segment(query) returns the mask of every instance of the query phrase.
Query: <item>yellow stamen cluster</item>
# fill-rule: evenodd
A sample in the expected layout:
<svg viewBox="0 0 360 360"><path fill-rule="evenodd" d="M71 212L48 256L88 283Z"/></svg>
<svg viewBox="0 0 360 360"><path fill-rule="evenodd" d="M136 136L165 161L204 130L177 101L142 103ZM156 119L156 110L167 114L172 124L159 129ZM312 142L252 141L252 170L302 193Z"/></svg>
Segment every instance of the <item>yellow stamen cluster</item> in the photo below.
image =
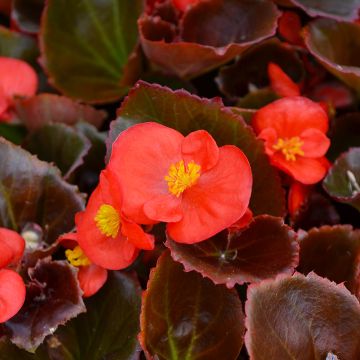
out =
<svg viewBox="0 0 360 360"><path fill-rule="evenodd" d="M289 139L278 138L277 144L273 145L273 149L277 151L281 151L285 157L286 161L296 161L296 155L303 156L304 156L304 152L301 148L304 143L300 139L299 137L293 137Z"/></svg>
<svg viewBox="0 0 360 360"><path fill-rule="evenodd" d="M83 266L87 266L92 265L90 261L83 252L81 248L77 245L73 250L67 249L65 252L66 257L70 264L76 267Z"/></svg>
<svg viewBox="0 0 360 360"><path fill-rule="evenodd" d="M107 204L100 205L100 207L94 219L97 226L101 233L109 237L115 238L118 234L121 225L120 218L118 211L112 206Z"/></svg>
<svg viewBox="0 0 360 360"><path fill-rule="evenodd" d="M189 162L186 166L183 160L178 162L171 165L169 169L168 174L164 178L167 182L169 192L177 197L179 197L184 191L192 186L196 183L200 176L201 166L197 164L193 161Z"/></svg>

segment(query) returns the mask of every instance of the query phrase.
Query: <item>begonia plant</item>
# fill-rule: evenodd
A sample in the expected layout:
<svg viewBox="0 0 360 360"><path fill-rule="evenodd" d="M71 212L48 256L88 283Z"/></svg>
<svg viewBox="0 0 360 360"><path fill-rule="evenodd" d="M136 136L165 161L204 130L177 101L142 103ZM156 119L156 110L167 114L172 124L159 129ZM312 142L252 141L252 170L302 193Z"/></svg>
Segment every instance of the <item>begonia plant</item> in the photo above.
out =
<svg viewBox="0 0 360 360"><path fill-rule="evenodd" d="M0 0L0 360L360 360L360 61L360 0Z"/></svg>

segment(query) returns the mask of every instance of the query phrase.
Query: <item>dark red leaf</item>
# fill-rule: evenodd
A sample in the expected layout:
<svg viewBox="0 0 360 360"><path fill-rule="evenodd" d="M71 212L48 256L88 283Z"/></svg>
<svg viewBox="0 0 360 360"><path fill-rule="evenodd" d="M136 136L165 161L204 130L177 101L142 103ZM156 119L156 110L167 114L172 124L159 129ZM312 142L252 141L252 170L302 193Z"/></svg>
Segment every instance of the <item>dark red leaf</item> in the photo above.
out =
<svg viewBox="0 0 360 360"><path fill-rule="evenodd" d="M39 30L40 19L44 6L45 0L14 0L12 6L11 18L15 22L17 27L23 32L32 34L36 34Z"/></svg>
<svg viewBox="0 0 360 360"><path fill-rule="evenodd" d="M263 360L265 353L267 359L295 360L325 359L328 354L332 353L342 360L354 360L360 358L360 339L359 335L360 321L360 305L356 298L342 285L337 285L312 273L306 277L300 274L296 274L292 277L280 276L275 280L267 280L255 285L251 285L248 290L248 299L246 305L246 322L247 332L245 338L246 347L252 360Z"/></svg>
<svg viewBox="0 0 360 360"><path fill-rule="evenodd" d="M190 78L206 72L232 59L250 46L275 34L279 13L275 5L269 1L231 0L213 0L197 2L186 11L180 27L180 36L176 39L176 25L154 15L144 15L139 21L139 29L141 42L145 53L150 60L165 70L182 78ZM239 17L247 21L238 21Z"/></svg>
<svg viewBox="0 0 360 360"><path fill-rule="evenodd" d="M73 125L81 121L85 121L99 128L102 124L106 116L106 112L99 110L95 110L93 107L76 102L66 97L53 94L43 93L27 99L19 99L15 102L16 106L16 112L19 120L23 122L29 130L35 130L40 128L44 125L50 123L61 123L69 125Z"/></svg>
<svg viewBox="0 0 360 360"><path fill-rule="evenodd" d="M196 270L217 284L225 284L230 288L237 284L258 281L284 273L292 274L298 263L298 244L296 240L296 235L289 227L284 224L282 219L264 215L255 218L248 227L234 232L223 231L210 239L193 245L180 244L168 239L166 245L170 248L172 257L183 264L187 271Z"/></svg>
<svg viewBox="0 0 360 360"><path fill-rule="evenodd" d="M84 208L84 198L78 191L76 187L70 185L62 179L58 170L50 164L41 161L26 151L0 137L0 152L1 156L0 167L0 226L10 228L20 232L25 228L27 224L32 223L40 225L43 231L43 240L47 243L53 243L60 234L71 231L74 226L74 214Z"/></svg>
<svg viewBox="0 0 360 360"><path fill-rule="evenodd" d="M309 24L304 31L305 44L312 55L330 72L355 90L359 95L360 91L360 65L359 61L360 47L360 24L340 22L329 19L317 19Z"/></svg>
<svg viewBox="0 0 360 360"><path fill-rule="evenodd" d="M327 226L312 229L307 233L300 233L299 237L300 241L300 260L299 269L302 273L307 274L312 271L337 283L345 282L346 286L354 293L360 283L360 279L357 278L360 267L360 230L355 230L349 225L340 225L331 227ZM355 293L359 299L360 293Z"/></svg>
<svg viewBox="0 0 360 360"><path fill-rule="evenodd" d="M146 292L143 298L141 318L141 328L140 341L147 354L147 358L163 360L169 359L230 360L236 359L242 347L244 330L242 306L239 298L235 290L230 290L223 286L215 285L209 280L203 278L196 272L184 272L182 265L172 260L169 253L165 252L159 259L156 268L152 270Z"/></svg>
<svg viewBox="0 0 360 360"><path fill-rule="evenodd" d="M290 0L294 5L298 6L304 10L307 14L313 17L321 16L330 18L335 19L340 21L345 20L351 21L356 19L358 14L358 9L360 9L360 4L358 0L348 0L344 1L332 0Z"/></svg>
<svg viewBox="0 0 360 360"><path fill-rule="evenodd" d="M11 341L20 347L33 352L42 342L47 335L54 333L57 327L65 323L79 314L86 311L82 298L82 293L77 280L77 271L65 261L51 261L49 259L39 260L35 268L29 269L29 275L31 280L27 287L27 293L24 305L18 314L6 323L6 327L11 333Z"/></svg>

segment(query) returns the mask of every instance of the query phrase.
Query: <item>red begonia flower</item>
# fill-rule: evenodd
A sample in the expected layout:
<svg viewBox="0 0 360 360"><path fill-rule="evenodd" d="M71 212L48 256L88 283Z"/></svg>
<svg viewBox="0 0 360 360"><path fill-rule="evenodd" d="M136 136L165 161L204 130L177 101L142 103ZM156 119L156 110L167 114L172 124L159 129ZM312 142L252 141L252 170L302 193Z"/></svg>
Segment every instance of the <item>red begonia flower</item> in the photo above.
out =
<svg viewBox="0 0 360 360"><path fill-rule="evenodd" d="M295 12L289 11L284 11L279 19L278 26L278 30L280 35L288 42L294 45L298 45L299 46L304 47L304 42L301 36L301 32L302 26L300 18Z"/></svg>
<svg viewBox="0 0 360 360"><path fill-rule="evenodd" d="M300 89L299 85L294 82L278 65L273 63L269 63L268 68L268 74L270 81L270 86L276 94L282 97L296 96L300 96Z"/></svg>
<svg viewBox="0 0 360 360"><path fill-rule="evenodd" d="M0 57L0 119L8 120L10 116L9 112L13 104L13 100L15 96L27 97L35 95L38 84L38 79L36 73L30 65L23 61L18 59L4 57Z"/></svg>
<svg viewBox="0 0 360 360"><path fill-rule="evenodd" d="M7 269L1 269L0 272L0 323L6 322L8 320L12 317L20 310L24 303L26 294L26 290L25 285L20 275L19 275L14 271Z"/></svg>
<svg viewBox="0 0 360 360"><path fill-rule="evenodd" d="M328 119L327 115L320 105L304 97L288 97L276 101L262 108L254 115L252 124L259 138L265 140L265 149L270 158L272 164L290 175L296 180L304 184L313 184L318 182L325 176L327 169L324 159L324 156L330 145L330 141L325 134L328 129Z"/></svg>
<svg viewBox="0 0 360 360"><path fill-rule="evenodd" d="M25 247L25 242L23 238L16 232L12 230L5 228L0 228L0 269L5 267L11 264L16 264L22 257Z"/></svg>
<svg viewBox="0 0 360 360"><path fill-rule="evenodd" d="M104 170L100 175L100 180L99 184L92 194L87 205L86 210L76 215L75 219L77 230L77 239L81 248L89 259L93 263L107 269L116 270L126 268L134 261L138 254L139 249L151 250L154 246L154 237L144 232L141 226L126 218L122 211L122 195L114 174Z"/></svg>
<svg viewBox="0 0 360 360"><path fill-rule="evenodd" d="M156 123L143 123L134 126L123 132L113 144L111 158L108 166L109 170L117 174L119 183L124 192L123 210L128 217L139 223L167 222L167 232L173 240L184 243L195 243L206 239L230 226L242 217L246 211L249 203L252 186L252 174L248 160L239 148L231 145L219 147L209 133L203 130L193 132L185 137L178 131Z"/></svg>
<svg viewBox="0 0 360 360"><path fill-rule="evenodd" d="M198 2L200 0L172 0L175 7L181 11L183 11L184 12L188 7L189 6L194 4Z"/></svg>
<svg viewBox="0 0 360 360"><path fill-rule="evenodd" d="M78 268L78 275L77 275L80 286L83 292L83 297L89 297L93 295L100 290L100 289L105 283L107 279L108 274L107 270L97 265L91 263L91 262L86 256L78 244L78 238L77 233L68 233L59 237L58 242L62 244L67 249L65 252L66 257L70 264Z"/></svg>
<svg viewBox="0 0 360 360"><path fill-rule="evenodd" d="M301 207L307 200L309 196L312 186L306 185L304 185L296 181L295 181L291 184L288 196L288 210L291 217L294 218L296 214L297 214Z"/></svg>

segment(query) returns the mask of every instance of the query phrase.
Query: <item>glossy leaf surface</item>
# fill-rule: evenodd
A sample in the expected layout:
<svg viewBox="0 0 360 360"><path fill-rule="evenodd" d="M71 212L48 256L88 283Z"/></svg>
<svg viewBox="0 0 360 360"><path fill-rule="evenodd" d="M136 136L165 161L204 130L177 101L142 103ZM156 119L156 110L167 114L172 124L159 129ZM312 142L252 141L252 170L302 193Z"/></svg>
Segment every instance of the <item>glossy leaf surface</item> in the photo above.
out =
<svg viewBox="0 0 360 360"><path fill-rule="evenodd" d="M305 30L304 34L306 46L312 55L330 72L356 91L359 96L360 92L360 28L360 24L352 23L339 22L329 19L319 19L310 23Z"/></svg>
<svg viewBox="0 0 360 360"><path fill-rule="evenodd" d="M330 0L290 0L293 4L300 7L309 15L314 17L319 16L331 18L339 20L355 20L357 17L357 12L360 7L360 0L348 0L344 1Z"/></svg>
<svg viewBox="0 0 360 360"><path fill-rule="evenodd" d="M196 270L216 283L223 283L229 287L246 282L258 281L284 273L292 274L298 262L298 246L295 233L283 223L282 219L263 215L255 218L248 227L231 233L224 231L210 239L193 245L188 245L177 243L169 239L166 244L170 248L172 257L183 264L186 270Z"/></svg>
<svg viewBox="0 0 360 360"><path fill-rule="evenodd" d="M55 163L62 173L64 178L68 178L83 162L85 157L90 149L91 145L86 137L72 128L63 124L47 124L35 132L31 133L25 141L24 147L33 154L37 155L40 160Z"/></svg>
<svg viewBox="0 0 360 360"><path fill-rule="evenodd" d="M66 97L53 94L43 93L27 99L18 99L15 103L17 115L20 121L26 125L28 129L33 130L41 128L44 125L50 123L61 123L69 125L73 125L80 121L88 122L97 127L101 126L106 116L106 112L99 110L95 110L93 107L76 102Z"/></svg>
<svg viewBox="0 0 360 360"><path fill-rule="evenodd" d="M46 336L53 333L59 325L65 324L69 320L86 311L82 298L82 293L77 280L77 271L65 261L49 261L49 258L38 262L35 268L29 270L30 282L27 287L27 293L24 305L18 314L6 323L6 328L11 332L11 341L20 347L30 351L35 350L42 342Z"/></svg>
<svg viewBox="0 0 360 360"><path fill-rule="evenodd" d="M351 226L347 225L332 226L326 226L312 229L308 233L300 234L300 260L299 269L302 273L307 274L312 271L337 283L345 282L350 291L355 292L358 286L360 287L360 279L357 278L360 267L360 230L353 230ZM360 297L360 294L354 294Z"/></svg>
<svg viewBox="0 0 360 360"><path fill-rule="evenodd" d="M204 73L232 59L254 44L275 34L279 13L274 5L270 1L228 0L212 0L203 2L198 2L188 9L182 19L178 29L175 21L170 21L164 16L155 16L143 15L139 21L139 29L141 42L145 53L148 58L163 69L182 78L190 78ZM246 18L248 21L237 21L241 18ZM180 37L176 35L176 30L180 32Z"/></svg>
<svg viewBox="0 0 360 360"><path fill-rule="evenodd" d="M36 223L42 227L44 234L44 242L51 243L56 240L59 235L72 230L74 223L74 214L84 208L84 199L75 187L68 184L61 178L58 170L50 164L41 161L26 151L0 138L0 151L1 155L0 170L0 226L10 228L20 232L27 223Z"/></svg>
<svg viewBox="0 0 360 360"><path fill-rule="evenodd" d="M300 274L289 277L281 276L274 280L264 281L257 285L251 285L248 291L248 299L246 305L246 323L247 331L245 341L247 349L252 360L264 359L264 353L268 359L296 360L325 359L328 353L332 353L342 360L353 360L360 357L360 339L359 335L360 317L360 305L356 298L350 294L345 287L335 284L312 273L306 277Z"/></svg>
<svg viewBox="0 0 360 360"><path fill-rule="evenodd" d="M360 211L360 147L350 149L347 153L343 154L337 159L325 178L323 182L323 187L335 200L346 203L353 206Z"/></svg>
<svg viewBox="0 0 360 360"><path fill-rule="evenodd" d="M156 267L151 273L146 293L143 298L141 321L141 329L140 340L146 351L148 359L182 359L213 360L217 359L230 360L236 359L242 346L244 329L241 303L235 290L230 290L223 286L215 285L209 280L203 278L196 272L184 272L182 265L172 260L167 251L159 259Z"/></svg>
<svg viewBox="0 0 360 360"><path fill-rule="evenodd" d="M89 102L108 102L118 99L126 93L128 84L121 82L126 75L128 58L134 49L137 39L137 33L136 22L142 7L142 0L131 1L125 0L90 0L77 2L50 0L45 7L40 34L40 39L42 51L42 63L50 76L50 80L53 85L69 97Z"/></svg>

